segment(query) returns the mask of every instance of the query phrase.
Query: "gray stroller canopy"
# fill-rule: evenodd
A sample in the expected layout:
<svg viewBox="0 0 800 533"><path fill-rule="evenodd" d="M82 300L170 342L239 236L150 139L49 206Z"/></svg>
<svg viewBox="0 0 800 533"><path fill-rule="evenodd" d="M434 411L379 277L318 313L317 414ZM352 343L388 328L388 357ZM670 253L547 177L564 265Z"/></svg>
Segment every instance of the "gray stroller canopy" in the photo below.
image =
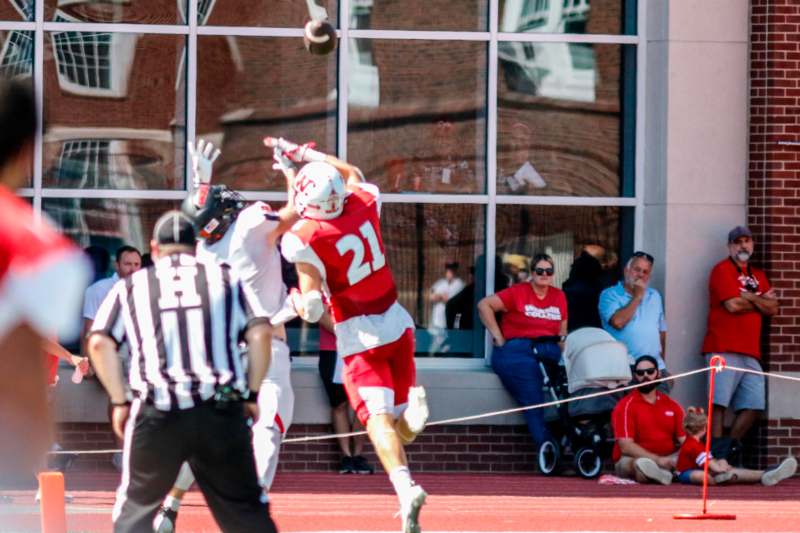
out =
<svg viewBox="0 0 800 533"><path fill-rule="evenodd" d="M563 358L567 374L569 394L584 388L605 388L612 389L629 383L632 378L627 348L624 344L615 340L609 333L602 329L586 327L574 331L567 336Z"/></svg>

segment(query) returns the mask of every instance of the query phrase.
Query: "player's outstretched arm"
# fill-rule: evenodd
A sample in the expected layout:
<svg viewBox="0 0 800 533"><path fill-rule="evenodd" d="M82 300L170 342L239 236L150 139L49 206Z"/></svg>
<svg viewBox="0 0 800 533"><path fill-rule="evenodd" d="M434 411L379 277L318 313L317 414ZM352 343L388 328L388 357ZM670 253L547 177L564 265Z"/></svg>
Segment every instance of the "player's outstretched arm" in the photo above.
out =
<svg viewBox="0 0 800 533"><path fill-rule="evenodd" d="M212 143L208 142L203 139L198 139L196 145L188 142L187 144L192 172L192 182L195 189L202 184L210 184L214 161L221 155L221 150L215 147Z"/></svg>
<svg viewBox="0 0 800 533"><path fill-rule="evenodd" d="M73 354L57 342L47 338L42 339L43 348L45 352L55 356L62 360L66 361L74 366L79 367L82 373L85 374L89 371L89 365L88 358Z"/></svg>
<svg viewBox="0 0 800 533"><path fill-rule="evenodd" d="M278 212L279 220L278 224L269 235L270 244L275 245L279 237L284 233L290 229L292 225L300 219L299 215L296 212L294 204L293 183L296 176L296 167L291 159L287 157L282 148L273 145L273 169L281 171L286 180L287 194L287 202Z"/></svg>
<svg viewBox="0 0 800 533"><path fill-rule="evenodd" d="M292 142L282 138L266 137L264 140L264 144L269 147L281 146L285 154L295 162L307 162L320 161L328 163L336 168L345 177L348 185L365 181L363 174L359 168L330 154L326 154L315 150L313 143L308 143L301 145Z"/></svg>

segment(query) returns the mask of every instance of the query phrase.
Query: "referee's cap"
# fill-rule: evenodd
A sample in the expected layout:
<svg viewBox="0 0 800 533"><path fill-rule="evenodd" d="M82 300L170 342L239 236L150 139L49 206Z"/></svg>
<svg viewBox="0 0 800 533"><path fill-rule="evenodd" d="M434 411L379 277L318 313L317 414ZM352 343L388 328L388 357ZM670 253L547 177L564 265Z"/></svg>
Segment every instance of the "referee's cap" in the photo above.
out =
<svg viewBox="0 0 800 533"><path fill-rule="evenodd" d="M194 226L192 220L186 215L180 211L176 210L171 210L162 215L155 224L153 238L159 245L176 244L190 246L194 246L196 241L196 236Z"/></svg>

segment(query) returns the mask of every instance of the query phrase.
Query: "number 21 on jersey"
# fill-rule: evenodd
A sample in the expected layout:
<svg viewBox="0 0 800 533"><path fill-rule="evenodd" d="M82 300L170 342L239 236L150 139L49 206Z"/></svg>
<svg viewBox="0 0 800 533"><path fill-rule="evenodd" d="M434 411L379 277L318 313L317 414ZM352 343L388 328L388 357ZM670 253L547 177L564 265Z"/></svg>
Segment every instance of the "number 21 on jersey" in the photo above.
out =
<svg viewBox="0 0 800 533"><path fill-rule="evenodd" d="M373 226L370 221L366 221L359 228L360 236L355 234L347 234L340 238L336 243L337 250L342 257L351 252L354 254L347 272L348 283L352 286L386 265L385 257L381 249L377 235ZM365 250L365 240L373 260L369 262L364 260Z"/></svg>

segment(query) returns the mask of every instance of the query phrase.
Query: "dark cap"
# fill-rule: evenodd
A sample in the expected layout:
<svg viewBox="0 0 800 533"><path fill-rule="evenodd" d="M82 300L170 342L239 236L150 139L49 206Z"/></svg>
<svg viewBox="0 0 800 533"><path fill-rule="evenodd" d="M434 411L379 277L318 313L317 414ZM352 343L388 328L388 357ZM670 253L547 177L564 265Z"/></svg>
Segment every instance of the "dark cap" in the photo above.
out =
<svg viewBox="0 0 800 533"><path fill-rule="evenodd" d="M635 359L634 366L635 369L641 361L647 361L652 362L655 367L658 368L658 362L656 358L650 355L641 355Z"/></svg>
<svg viewBox="0 0 800 533"><path fill-rule="evenodd" d="M178 245L195 246L196 236L194 226L191 219L179 210L171 210L160 217L156 223L154 229L153 238L159 245L180 244Z"/></svg>
<svg viewBox="0 0 800 533"><path fill-rule="evenodd" d="M733 243L737 239L741 237L747 237L752 239L752 233L747 227L743 226L737 226L731 230L728 234L728 243Z"/></svg>
<svg viewBox="0 0 800 533"><path fill-rule="evenodd" d="M445 268L449 270L458 271L459 267L460 266L458 262L452 261L454 262L448 262L445 264Z"/></svg>

